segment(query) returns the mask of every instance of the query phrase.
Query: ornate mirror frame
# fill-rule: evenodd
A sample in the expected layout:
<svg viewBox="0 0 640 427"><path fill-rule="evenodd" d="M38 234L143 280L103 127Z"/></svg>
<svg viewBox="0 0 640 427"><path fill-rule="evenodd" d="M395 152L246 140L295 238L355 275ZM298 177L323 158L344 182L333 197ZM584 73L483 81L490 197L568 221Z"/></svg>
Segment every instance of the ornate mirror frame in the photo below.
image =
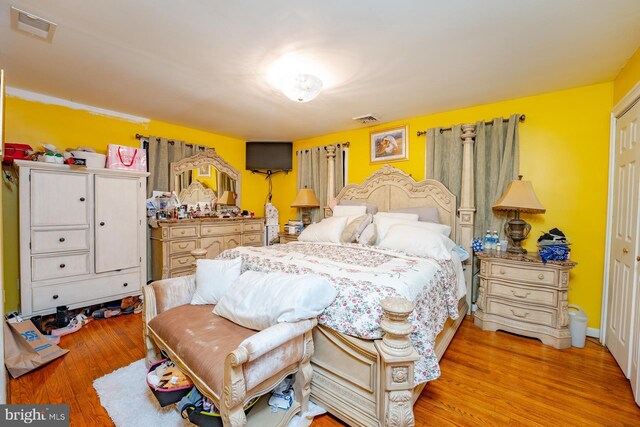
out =
<svg viewBox="0 0 640 427"><path fill-rule="evenodd" d="M214 147L204 151L170 164L170 179L169 181L170 191L176 191L175 185L175 180L176 176L187 171L208 165L212 166L219 171L223 172L236 181L236 190L237 192L236 205L241 207L241 173L229 164L221 157L216 153Z"/></svg>

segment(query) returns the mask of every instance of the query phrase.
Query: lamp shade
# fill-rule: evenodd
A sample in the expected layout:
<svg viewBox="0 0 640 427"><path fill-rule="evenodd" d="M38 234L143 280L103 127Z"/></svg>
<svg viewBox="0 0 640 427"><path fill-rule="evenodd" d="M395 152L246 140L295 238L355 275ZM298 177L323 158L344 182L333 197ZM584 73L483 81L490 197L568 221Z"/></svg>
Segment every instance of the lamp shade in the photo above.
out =
<svg viewBox="0 0 640 427"><path fill-rule="evenodd" d="M500 211L516 211L528 213L543 213L546 211L538 199L534 191L530 181L512 180L505 193L492 208L493 210Z"/></svg>
<svg viewBox="0 0 640 427"><path fill-rule="evenodd" d="M304 188L305 189L300 189L298 194L291 206L296 208L311 207L318 207L320 206L319 202L314 193L312 189Z"/></svg>
<svg viewBox="0 0 640 427"><path fill-rule="evenodd" d="M217 200L217 204L222 205L235 205L235 198L233 194L229 191L224 191L221 197Z"/></svg>

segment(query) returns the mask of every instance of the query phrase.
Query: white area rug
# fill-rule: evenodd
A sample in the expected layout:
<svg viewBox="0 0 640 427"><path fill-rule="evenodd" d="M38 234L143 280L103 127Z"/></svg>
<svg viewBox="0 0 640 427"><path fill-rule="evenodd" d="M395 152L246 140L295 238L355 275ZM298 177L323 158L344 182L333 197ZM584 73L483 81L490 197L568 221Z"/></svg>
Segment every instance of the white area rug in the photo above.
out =
<svg viewBox="0 0 640 427"><path fill-rule="evenodd" d="M162 409L146 383L146 376L147 370L144 359L141 359L102 377L94 381L93 385L100 399L101 404L117 427L173 427L192 426L188 420L184 420L178 412L175 405L170 405ZM303 425L309 425L314 416L327 412L322 408L309 401L309 409L302 423L301 416L295 416L290 422L288 427L295 427Z"/></svg>

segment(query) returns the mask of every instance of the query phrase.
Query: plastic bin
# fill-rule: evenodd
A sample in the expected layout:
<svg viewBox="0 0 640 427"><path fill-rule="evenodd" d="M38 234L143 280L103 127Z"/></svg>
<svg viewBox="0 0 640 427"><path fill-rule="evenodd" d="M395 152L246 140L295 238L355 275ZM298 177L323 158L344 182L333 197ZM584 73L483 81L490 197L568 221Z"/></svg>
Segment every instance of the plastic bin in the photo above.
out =
<svg viewBox="0 0 640 427"><path fill-rule="evenodd" d="M588 315L579 307L575 305L568 305L569 323L569 327L571 335L572 345L574 347L583 348L585 345L586 336L588 320Z"/></svg>

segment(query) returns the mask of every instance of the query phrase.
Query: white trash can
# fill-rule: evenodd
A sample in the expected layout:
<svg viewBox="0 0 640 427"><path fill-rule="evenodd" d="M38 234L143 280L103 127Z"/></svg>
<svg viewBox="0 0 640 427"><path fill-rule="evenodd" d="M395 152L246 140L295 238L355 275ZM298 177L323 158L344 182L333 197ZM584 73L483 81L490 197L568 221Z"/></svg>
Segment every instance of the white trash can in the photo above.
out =
<svg viewBox="0 0 640 427"><path fill-rule="evenodd" d="M571 335L572 345L574 347L583 348L585 345L586 336L588 320L588 315L579 307L575 305L568 305L569 327Z"/></svg>

